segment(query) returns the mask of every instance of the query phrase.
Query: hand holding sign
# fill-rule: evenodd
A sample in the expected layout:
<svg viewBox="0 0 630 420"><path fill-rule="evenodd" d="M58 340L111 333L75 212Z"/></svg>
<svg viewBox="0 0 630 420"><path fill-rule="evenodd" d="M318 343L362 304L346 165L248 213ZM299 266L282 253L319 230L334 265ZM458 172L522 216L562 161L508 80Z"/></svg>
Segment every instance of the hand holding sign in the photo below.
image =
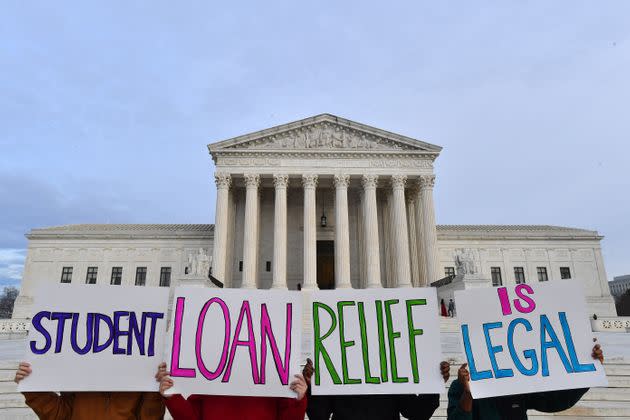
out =
<svg viewBox="0 0 630 420"><path fill-rule="evenodd" d="M445 373L440 365L441 356L438 319L434 309L437 305L435 288L412 288L407 289L325 290L312 293L313 348L314 376L312 388L313 395L401 394L438 393L444 391L443 378Z"/></svg>
<svg viewBox="0 0 630 420"><path fill-rule="evenodd" d="M15 375L14 382L19 383L23 379L29 376L32 372L32 370L30 364L26 362L21 362Z"/></svg>
<svg viewBox="0 0 630 420"><path fill-rule="evenodd" d="M175 291L169 348L169 374L173 381L162 381L161 390L168 393L229 395L296 397L291 389L292 373L297 373L299 368L301 329L297 322L301 322L301 295L296 292L269 290L210 289L191 287L179 287ZM155 377L165 377L166 366L162 366Z"/></svg>
<svg viewBox="0 0 630 420"><path fill-rule="evenodd" d="M168 306L168 289L155 287L143 288L120 286L62 284L42 286L35 294L34 314L29 332L28 352L25 358L30 364L28 368L21 365L16 376L19 391L156 391L157 387L151 376L156 363L162 359L163 343L166 328L166 314Z"/></svg>
<svg viewBox="0 0 630 420"><path fill-rule="evenodd" d="M469 367L470 387L473 396L477 398L542 391L606 385L607 381L601 363L589 362L591 349L588 338L590 327L586 314L584 300L578 283L561 281L534 285L520 284L513 287L502 287L495 289L481 289L456 292L460 320L466 320L461 325L462 341ZM593 355L600 354L594 348Z"/></svg>

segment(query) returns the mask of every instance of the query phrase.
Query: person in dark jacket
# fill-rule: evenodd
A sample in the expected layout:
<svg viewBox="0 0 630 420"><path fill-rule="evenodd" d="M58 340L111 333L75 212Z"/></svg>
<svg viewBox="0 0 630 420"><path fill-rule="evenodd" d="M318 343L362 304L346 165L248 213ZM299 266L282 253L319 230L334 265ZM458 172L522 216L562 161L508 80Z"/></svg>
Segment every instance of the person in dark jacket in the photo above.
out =
<svg viewBox="0 0 630 420"><path fill-rule="evenodd" d="M23 392L26 404L33 410L40 420L114 420L118 419L125 420L162 420L165 412L165 406L159 393L155 392L62 392L58 394L54 392ZM18 383L32 373L31 365L26 362L21 362L13 380Z"/></svg>
<svg viewBox="0 0 630 420"><path fill-rule="evenodd" d="M552 413L567 410L577 403L588 390L586 388L502 396L473 400L470 390L470 378L467 364L463 364L458 371L458 378L451 384L448 394L448 420L528 420L527 410L531 409L543 412ZM603 363L603 351L598 343L593 349L592 357Z"/></svg>
<svg viewBox="0 0 630 420"><path fill-rule="evenodd" d="M309 420L326 420L330 419L335 420L399 420L401 415L410 420L429 420L439 405L439 394L412 395L377 395L309 396L307 411ZM445 382L449 379L450 364L444 361L440 365L440 370ZM307 367L312 366L309 358Z"/></svg>

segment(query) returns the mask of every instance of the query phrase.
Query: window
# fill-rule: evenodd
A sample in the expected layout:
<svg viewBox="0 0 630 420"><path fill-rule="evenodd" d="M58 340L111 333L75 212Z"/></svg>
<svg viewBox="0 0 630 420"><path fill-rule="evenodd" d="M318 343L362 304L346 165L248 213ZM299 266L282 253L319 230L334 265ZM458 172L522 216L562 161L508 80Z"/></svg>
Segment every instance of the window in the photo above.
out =
<svg viewBox="0 0 630 420"><path fill-rule="evenodd" d="M61 279L61 283L71 283L72 277L73 267L63 267L62 270Z"/></svg>
<svg viewBox="0 0 630 420"><path fill-rule="evenodd" d="M243 261L239 261L239 272L242 272L243 270Z"/></svg>
<svg viewBox="0 0 630 420"><path fill-rule="evenodd" d="M500 267L491 267L491 273L492 283L493 287L502 286L502 280L501 271Z"/></svg>
<svg viewBox="0 0 630 420"><path fill-rule="evenodd" d="M171 267L161 267L160 274L160 279L159 286L162 287L170 287L171 277Z"/></svg>
<svg viewBox="0 0 630 420"><path fill-rule="evenodd" d="M571 279L570 267L560 267L560 271L561 279Z"/></svg>
<svg viewBox="0 0 630 420"><path fill-rule="evenodd" d="M266 261L266 271L269 272L271 271L271 261Z"/></svg>
<svg viewBox="0 0 630 420"><path fill-rule="evenodd" d="M537 271L538 281L541 282L548 281L547 267L537 267Z"/></svg>
<svg viewBox="0 0 630 420"><path fill-rule="evenodd" d="M514 267L514 271L515 279L516 284L520 284L525 283L524 268L522 267Z"/></svg>
<svg viewBox="0 0 630 420"><path fill-rule="evenodd" d="M453 267L445 267L445 276L449 277L450 276L454 276L455 274L455 268Z"/></svg>
<svg viewBox="0 0 630 420"><path fill-rule="evenodd" d="M122 267L112 267L111 279L110 284L113 285L121 285L122 275Z"/></svg>
<svg viewBox="0 0 630 420"><path fill-rule="evenodd" d="M88 267L87 271L86 280L86 284L96 284L97 277L98 267Z"/></svg>
<svg viewBox="0 0 630 420"><path fill-rule="evenodd" d="M136 271L135 284L137 286L143 286L147 283L146 282L147 267L137 267Z"/></svg>

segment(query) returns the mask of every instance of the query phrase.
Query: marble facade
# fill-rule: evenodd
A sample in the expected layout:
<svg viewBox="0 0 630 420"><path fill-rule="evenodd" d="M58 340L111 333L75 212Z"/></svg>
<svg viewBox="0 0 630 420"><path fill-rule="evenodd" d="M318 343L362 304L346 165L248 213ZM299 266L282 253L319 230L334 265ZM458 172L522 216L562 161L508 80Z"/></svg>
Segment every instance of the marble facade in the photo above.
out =
<svg viewBox="0 0 630 420"><path fill-rule="evenodd" d="M326 114L310 118L208 145L216 167L214 176L217 190L215 225L73 225L32 230L28 235L29 248L21 291L14 314L16 318L28 317L33 289L41 282L58 281L63 267L74 267L72 282L85 282L87 266L98 266L97 283L108 283L112 268L123 266L123 284L132 284L135 268L147 266L147 285L156 285L161 267L171 267L174 287L184 278L188 257L201 248L209 255L212 275L229 287L256 288L282 288L312 290L318 287L349 288L426 286L444 278L448 269L456 266L456 258L464 249L477 270L477 281L473 283L456 278L440 287L439 293L446 298L457 288L491 287L491 268L501 267L504 284L514 283L513 267L523 268L526 282L537 281L537 269L545 267L550 282L560 277L560 270L568 267L577 284L584 288L591 312L614 317L615 312L608 288L598 232L588 230L547 226L436 226L432 190L437 183L432 164L441 152L441 147Z"/></svg>

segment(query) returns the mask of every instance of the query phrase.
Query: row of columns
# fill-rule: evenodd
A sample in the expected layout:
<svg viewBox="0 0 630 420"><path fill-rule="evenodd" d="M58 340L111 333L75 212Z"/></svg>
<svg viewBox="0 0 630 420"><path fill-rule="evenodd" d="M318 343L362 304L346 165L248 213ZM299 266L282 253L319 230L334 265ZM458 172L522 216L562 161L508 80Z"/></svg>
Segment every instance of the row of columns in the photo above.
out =
<svg viewBox="0 0 630 420"><path fill-rule="evenodd" d="M416 192L405 197L407 175L391 175L392 223L397 231L393 232L394 282L398 287L424 286L438 279L437 245L433 199L432 193L435 177L431 175L419 176ZM381 287L380 252L376 190L378 183L378 175L367 174L362 176L363 196L363 241L366 269L366 288ZM335 288L351 288L348 204L348 190L350 175L337 173L334 177L335 197ZM242 288L256 288L258 240L259 236L259 196L260 174L246 173L244 179L246 189L243 252L243 271ZM288 174L274 174L273 179L275 190L273 268L272 289L287 289L287 191L289 179ZM316 191L318 179L317 174L303 174L302 179L304 194L304 260L303 289L312 290L317 288L316 280L317 246ZM225 282L228 230L230 174L216 173L217 196L212 275Z"/></svg>

